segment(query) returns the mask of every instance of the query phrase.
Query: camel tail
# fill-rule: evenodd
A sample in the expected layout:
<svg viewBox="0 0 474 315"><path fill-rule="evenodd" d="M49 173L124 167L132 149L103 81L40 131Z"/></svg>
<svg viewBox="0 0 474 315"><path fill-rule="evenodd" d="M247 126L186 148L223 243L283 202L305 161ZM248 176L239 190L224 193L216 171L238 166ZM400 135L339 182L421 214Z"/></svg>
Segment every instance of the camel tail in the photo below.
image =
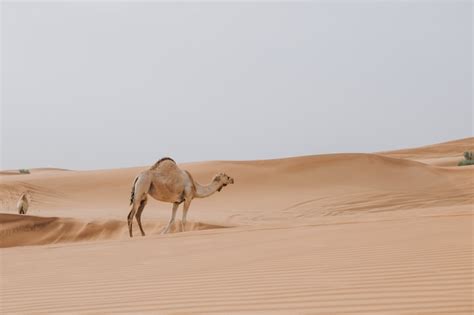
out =
<svg viewBox="0 0 474 315"><path fill-rule="evenodd" d="M130 200L130 205L132 205L134 201L135 195L135 185L139 177L137 176L134 181L132 188Z"/></svg>

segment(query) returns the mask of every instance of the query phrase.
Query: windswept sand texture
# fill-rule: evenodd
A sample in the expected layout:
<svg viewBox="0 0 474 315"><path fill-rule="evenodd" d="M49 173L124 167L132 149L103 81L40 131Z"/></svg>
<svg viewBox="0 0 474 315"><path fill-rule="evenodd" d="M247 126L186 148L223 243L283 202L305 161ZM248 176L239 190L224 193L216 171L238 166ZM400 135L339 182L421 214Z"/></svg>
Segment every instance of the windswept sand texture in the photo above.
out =
<svg viewBox="0 0 474 315"><path fill-rule="evenodd" d="M456 167L463 151L474 150L474 137L432 146L374 154L336 154L263 161L233 162L209 162L182 164L200 183L206 183L217 172L225 172L235 178L235 184L208 198L193 201L188 217L188 232L178 232L179 219L172 233L162 236L158 234L170 217L171 205L150 199L142 218L147 237L128 238L126 219L132 180L142 168L89 171L40 170L27 175L1 175L0 254L1 262L0 313L78 313L145 312L182 314L187 313L279 313L328 314L332 313L379 314L435 314L474 313L473 278L474 166ZM26 189L30 191L32 202L27 216L14 214L17 197Z"/></svg>

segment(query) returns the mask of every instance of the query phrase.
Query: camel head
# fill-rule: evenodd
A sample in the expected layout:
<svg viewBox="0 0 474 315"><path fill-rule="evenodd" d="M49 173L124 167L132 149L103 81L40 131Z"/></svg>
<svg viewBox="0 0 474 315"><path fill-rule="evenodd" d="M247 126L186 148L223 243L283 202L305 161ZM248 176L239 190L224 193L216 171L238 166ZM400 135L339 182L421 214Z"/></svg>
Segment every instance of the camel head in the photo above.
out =
<svg viewBox="0 0 474 315"><path fill-rule="evenodd" d="M30 197L30 193L28 190L26 191L22 194L20 198L24 200L29 201Z"/></svg>
<svg viewBox="0 0 474 315"><path fill-rule="evenodd" d="M220 173L214 177L214 181L219 183L222 185L216 190L220 193L221 189L229 184L234 184L234 179L226 174L224 173Z"/></svg>

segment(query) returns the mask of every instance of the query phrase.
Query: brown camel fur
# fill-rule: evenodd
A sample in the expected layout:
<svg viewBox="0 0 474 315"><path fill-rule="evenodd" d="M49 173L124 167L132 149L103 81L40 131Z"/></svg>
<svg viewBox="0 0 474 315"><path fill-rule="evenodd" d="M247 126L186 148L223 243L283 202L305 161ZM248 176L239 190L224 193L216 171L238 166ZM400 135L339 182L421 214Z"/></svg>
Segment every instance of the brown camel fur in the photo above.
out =
<svg viewBox="0 0 474 315"><path fill-rule="evenodd" d="M26 214L28 210L29 206L28 192L24 192L20 197L17 203L17 210L19 214Z"/></svg>
<svg viewBox="0 0 474 315"><path fill-rule="evenodd" d="M187 213L192 200L195 198L204 198L213 194L229 184L234 184L234 179L223 173L215 175L210 184L204 186L194 181L190 173L187 171L180 169L173 159L167 157L159 160L149 169L140 173L135 179L133 184L130 203L131 207L128 217L128 225L130 237L133 236L132 230L133 218L135 217L143 237L145 234L141 222L141 216L147 202L147 194L157 200L165 202L173 203L171 219L166 227L162 230L162 234L167 233L169 229L174 222L178 206L184 202L181 228L183 232L185 228Z"/></svg>

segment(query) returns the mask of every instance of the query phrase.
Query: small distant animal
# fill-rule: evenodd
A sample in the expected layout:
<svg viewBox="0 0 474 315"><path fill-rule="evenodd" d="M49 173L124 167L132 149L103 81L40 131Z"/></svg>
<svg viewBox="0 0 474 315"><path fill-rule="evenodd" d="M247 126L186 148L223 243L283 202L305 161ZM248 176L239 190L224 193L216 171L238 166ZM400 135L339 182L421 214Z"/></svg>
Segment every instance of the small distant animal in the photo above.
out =
<svg viewBox="0 0 474 315"><path fill-rule="evenodd" d="M17 209L19 214L26 214L28 210L29 206L29 201L28 194L29 193L25 192L20 197L17 204Z"/></svg>
<svg viewBox="0 0 474 315"><path fill-rule="evenodd" d="M147 194L157 200L166 202L173 203L172 213L171 218L167 226L162 230L161 234L167 233L170 227L174 222L178 206L183 203L183 213L181 225L182 232L185 229L187 213L192 200L195 198L204 198L221 191L223 187L234 183L234 179L223 173L220 173L214 176L210 184L206 185L201 185L193 179L190 173L185 170L181 170L173 159L165 157L156 162L151 168L139 174L135 179L133 184L130 202L131 208L128 218L128 225L130 237L133 237L132 230L133 218L135 217L143 237L145 234L141 222L141 215L147 202Z"/></svg>

